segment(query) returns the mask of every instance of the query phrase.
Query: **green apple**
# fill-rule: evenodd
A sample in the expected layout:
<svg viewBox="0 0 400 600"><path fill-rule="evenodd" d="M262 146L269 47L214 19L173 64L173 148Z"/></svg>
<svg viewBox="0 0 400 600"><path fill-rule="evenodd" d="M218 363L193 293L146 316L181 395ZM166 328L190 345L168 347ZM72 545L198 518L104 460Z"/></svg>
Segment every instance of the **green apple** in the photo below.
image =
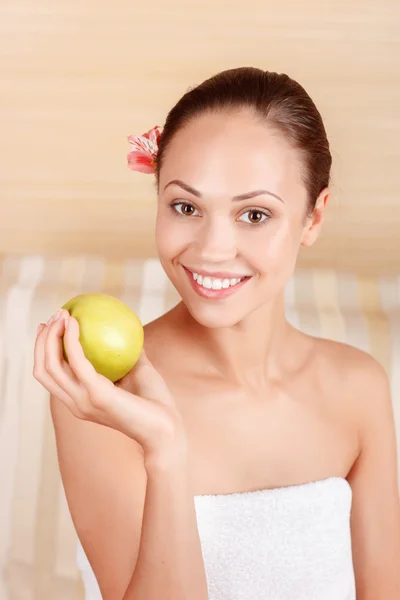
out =
<svg viewBox="0 0 400 600"><path fill-rule="evenodd" d="M75 297L66 302L62 308L67 310L79 323L80 335L79 340L86 357L98 372L113 382L117 381L125 376L136 363L142 352L144 341L144 332L143 327L137 315L122 301L110 295L99 293L86 293ZM64 358L68 363L68 356L63 338L63 350Z"/></svg>

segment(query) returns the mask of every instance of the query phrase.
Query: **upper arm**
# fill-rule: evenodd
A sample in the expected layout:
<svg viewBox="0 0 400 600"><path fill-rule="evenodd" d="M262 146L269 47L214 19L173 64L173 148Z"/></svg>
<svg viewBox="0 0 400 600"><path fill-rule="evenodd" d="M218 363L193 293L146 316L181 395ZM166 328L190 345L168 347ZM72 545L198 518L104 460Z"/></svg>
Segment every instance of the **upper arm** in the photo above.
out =
<svg viewBox="0 0 400 600"><path fill-rule="evenodd" d="M122 598L133 574L139 550L146 481L146 475L140 446L128 437L117 431L98 424L76 418L60 400L51 395L50 404L55 433L60 472L71 516L80 541L95 574L104 600Z"/></svg>
<svg viewBox="0 0 400 600"><path fill-rule="evenodd" d="M353 501L351 519L353 558L357 588L357 600L375 600L382 598L393 600L400 598L400 509L397 456L397 445L393 409L388 378L382 366L369 355L363 355L363 364L358 373L358 381L354 383L353 391L356 396L361 447L360 453L349 474L348 479L353 491Z"/></svg>

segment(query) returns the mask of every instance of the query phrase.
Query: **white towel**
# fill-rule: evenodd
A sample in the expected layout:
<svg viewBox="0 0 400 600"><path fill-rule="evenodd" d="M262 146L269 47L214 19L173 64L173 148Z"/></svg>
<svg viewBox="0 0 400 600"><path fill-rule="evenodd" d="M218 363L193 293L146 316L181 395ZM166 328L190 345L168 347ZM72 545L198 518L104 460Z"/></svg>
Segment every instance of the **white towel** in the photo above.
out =
<svg viewBox="0 0 400 600"><path fill-rule="evenodd" d="M299 485L235 494L195 496L196 513L207 579L210 600L356 600L351 544L350 516L353 491L345 478L331 477L326 479ZM85 585L87 600L101 600L101 595L93 572L79 543L77 557Z"/></svg>

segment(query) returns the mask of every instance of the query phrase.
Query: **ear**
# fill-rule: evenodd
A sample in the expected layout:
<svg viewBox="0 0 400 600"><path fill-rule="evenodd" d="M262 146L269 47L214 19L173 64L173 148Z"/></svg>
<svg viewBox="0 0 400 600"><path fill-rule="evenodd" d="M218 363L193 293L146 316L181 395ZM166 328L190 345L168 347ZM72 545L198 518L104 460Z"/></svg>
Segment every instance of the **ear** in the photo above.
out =
<svg viewBox="0 0 400 600"><path fill-rule="evenodd" d="M312 214L308 216L303 231L301 239L301 246L311 246L317 238L321 230L326 208L330 195L329 188L325 188L318 197L314 208Z"/></svg>

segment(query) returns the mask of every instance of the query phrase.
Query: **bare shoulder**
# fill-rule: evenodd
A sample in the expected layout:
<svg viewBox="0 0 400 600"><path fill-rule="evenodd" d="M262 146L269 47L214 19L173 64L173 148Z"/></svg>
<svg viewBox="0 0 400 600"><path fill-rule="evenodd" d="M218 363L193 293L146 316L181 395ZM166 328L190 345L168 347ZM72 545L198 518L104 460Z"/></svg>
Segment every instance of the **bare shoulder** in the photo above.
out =
<svg viewBox="0 0 400 600"><path fill-rule="evenodd" d="M330 368L335 375L340 377L342 384L350 384L352 387L356 384L356 389L363 390L368 390L371 385L385 388L388 386L389 382L388 374L382 364L374 357L369 353L363 350L345 343L335 341L321 338L315 338L317 360L325 363L325 366Z"/></svg>
<svg viewBox="0 0 400 600"><path fill-rule="evenodd" d="M171 328L169 313L166 313L146 324L143 326L145 343L151 344L157 341L162 336L166 334Z"/></svg>
<svg viewBox="0 0 400 600"><path fill-rule="evenodd" d="M389 375L383 365L373 356L368 352L345 343L338 342L331 340L315 338L316 363L320 365L322 373L326 374L328 380L342 398L355 417L359 427L374 418L377 414L390 413L392 409Z"/></svg>
<svg viewBox="0 0 400 600"><path fill-rule="evenodd" d="M176 306L171 310L150 322L144 325L144 348L148 357L155 367L162 369L164 363L170 364L172 357L181 352L183 347L182 338L182 332L175 317ZM166 348L168 348L168 352L165 352Z"/></svg>

